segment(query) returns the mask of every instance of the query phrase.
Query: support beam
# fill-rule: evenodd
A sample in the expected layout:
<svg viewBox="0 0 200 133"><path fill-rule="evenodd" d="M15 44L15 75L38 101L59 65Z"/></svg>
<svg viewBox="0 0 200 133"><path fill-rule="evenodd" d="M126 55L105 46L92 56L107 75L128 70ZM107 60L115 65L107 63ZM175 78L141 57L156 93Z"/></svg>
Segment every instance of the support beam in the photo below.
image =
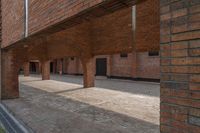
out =
<svg viewBox="0 0 200 133"><path fill-rule="evenodd" d="M83 68L83 77L84 79L83 78L84 84L84 88L88 88L96 86L95 85L95 62L94 57L88 57L86 58L82 58L81 60Z"/></svg>
<svg viewBox="0 0 200 133"><path fill-rule="evenodd" d="M49 80L50 78L50 62L48 59L47 61L43 61L41 62L42 64L42 80Z"/></svg>
<svg viewBox="0 0 200 133"><path fill-rule="evenodd" d="M19 96L19 89L18 74L19 66L17 62L16 58L13 52L14 51L2 51L2 57L1 55L2 64L1 83L1 99L9 99L18 98Z"/></svg>
<svg viewBox="0 0 200 133"><path fill-rule="evenodd" d="M23 66L24 76L29 76L30 74L30 63L28 61L24 63Z"/></svg>

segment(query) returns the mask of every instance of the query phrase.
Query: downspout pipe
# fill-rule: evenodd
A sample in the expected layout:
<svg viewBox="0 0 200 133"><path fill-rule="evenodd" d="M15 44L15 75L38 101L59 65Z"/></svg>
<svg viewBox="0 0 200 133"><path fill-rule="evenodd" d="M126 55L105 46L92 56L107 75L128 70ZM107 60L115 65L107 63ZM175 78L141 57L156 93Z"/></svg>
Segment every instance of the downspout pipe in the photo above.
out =
<svg viewBox="0 0 200 133"><path fill-rule="evenodd" d="M26 39L28 36L28 21L29 13L28 15L29 10L28 12L29 7L28 9L29 1L30 0L24 0L24 9L25 11L24 16L25 16L24 21L24 35Z"/></svg>
<svg viewBox="0 0 200 133"><path fill-rule="evenodd" d="M135 51L136 49L136 22L137 24L136 19L136 6L135 4L132 8L132 24L133 38L133 47Z"/></svg>

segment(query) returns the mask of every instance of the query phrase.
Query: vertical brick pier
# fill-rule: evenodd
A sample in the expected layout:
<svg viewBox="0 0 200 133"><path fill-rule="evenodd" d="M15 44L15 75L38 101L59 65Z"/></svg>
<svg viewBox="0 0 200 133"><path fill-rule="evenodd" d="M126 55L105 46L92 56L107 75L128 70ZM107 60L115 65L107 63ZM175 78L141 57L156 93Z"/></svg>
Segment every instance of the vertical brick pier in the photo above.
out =
<svg viewBox="0 0 200 133"><path fill-rule="evenodd" d="M160 117L161 125L161 133L200 133L200 0L160 0L160 22L161 27L160 32L161 36L160 40L161 52L161 119Z"/></svg>

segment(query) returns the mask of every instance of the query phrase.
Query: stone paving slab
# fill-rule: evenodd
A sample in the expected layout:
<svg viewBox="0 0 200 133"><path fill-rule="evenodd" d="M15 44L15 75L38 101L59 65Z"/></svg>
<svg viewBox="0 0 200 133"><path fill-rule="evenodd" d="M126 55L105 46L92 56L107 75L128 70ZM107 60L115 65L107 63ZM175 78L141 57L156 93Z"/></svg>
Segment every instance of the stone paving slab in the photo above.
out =
<svg viewBox="0 0 200 133"><path fill-rule="evenodd" d="M17 117L23 121L37 133L159 133L159 84L125 81L101 79L96 80L97 87L87 89L83 89L81 83L82 77L68 76L62 76L52 75L53 80L45 81L41 81L41 78L37 76L27 77L20 76L20 98L13 100L5 100L3 102ZM113 88L117 85L117 88Z"/></svg>

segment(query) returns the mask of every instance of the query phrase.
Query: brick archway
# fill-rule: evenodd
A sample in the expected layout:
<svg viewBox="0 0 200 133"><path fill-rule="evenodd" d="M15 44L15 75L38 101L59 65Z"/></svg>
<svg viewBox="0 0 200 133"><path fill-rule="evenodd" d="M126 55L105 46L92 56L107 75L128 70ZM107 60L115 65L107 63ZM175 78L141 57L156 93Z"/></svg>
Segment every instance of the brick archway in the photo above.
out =
<svg viewBox="0 0 200 133"><path fill-rule="evenodd" d="M109 30L109 27L116 28L112 25L107 26L103 25L98 25L98 24L103 22L97 20L101 17L106 21L112 17L103 17L105 15L123 8L125 6L129 7L137 2L133 0L117 1L113 0L107 1L98 0L94 1L88 5L86 3L83 7L78 7L74 6L76 13L70 12L68 17L73 19L62 19L62 23L56 23L55 17L49 16L47 20L45 17L40 14L39 19L43 18L46 23L38 24L34 25L34 21L30 22L30 38L24 38L24 25L21 20L23 20L23 12L22 8L24 4L20 2L18 8L19 14L12 10L15 15L21 15L17 21L13 20L12 14L8 20L4 20L8 10L14 5L6 6L8 0L1 0L4 6L2 12L4 12L2 20L2 35L3 41L1 46L2 64L2 79L1 98L17 98L19 95L18 89L17 74L19 60L13 55L13 51L9 49L14 49L18 46L20 46L20 50L25 51L26 55L42 60L44 66L47 66L46 69L43 67L44 79L49 79L49 68L48 64L50 59L53 57L62 57L67 54L71 56L77 56L81 57L85 72L85 87L90 87L94 85L94 71L88 71L94 69L93 58L95 54L125 52L130 50L133 48L132 43L115 43L115 47L112 47L108 36L101 36L105 31L101 30L104 29ZM196 133L200 132L200 65L199 61L200 55L200 15L200 0L160 0L160 12L155 13L156 15L160 15L160 38L161 60L161 112L160 127L161 133L174 133L172 132ZM154 37L148 37L146 36L152 32L149 29L148 33L143 34L148 40L154 42ZM96 35L93 45L90 45L91 41L87 37L92 35ZM87 23L97 17L99 17L93 24L93 29L91 29L91 23ZM130 36L131 32L125 32L127 40L131 40ZM91 30L97 29L98 32L92 34L88 32L88 29ZM91 9L87 12L80 12L87 8L86 5ZM145 47L153 47L154 44L149 44ZM117 42L124 42L119 40L118 41L112 38L112 41ZM20 58L24 59L24 55L20 54ZM109 43L108 45L104 45L104 41ZM70 29L69 31L65 31L66 27ZM141 18L149 17L148 14ZM83 36L78 39L76 37L81 35ZM70 27L75 25L78 27L72 28ZM70 33L74 30L75 35ZM36 19L34 15L31 20ZM61 11L65 12L66 7ZM50 26L50 22L55 24ZM118 29L119 33L123 29ZM90 15L95 12L94 16ZM126 10L122 13L126 14ZM153 31L155 27L151 27ZM56 47L60 47L59 51ZM115 37L119 38L117 34ZM99 29L100 26L104 27ZM158 34L154 34L158 37ZM56 51L51 53L50 51ZM53 19L50 21L49 18ZM106 49L108 47L111 49Z"/></svg>

